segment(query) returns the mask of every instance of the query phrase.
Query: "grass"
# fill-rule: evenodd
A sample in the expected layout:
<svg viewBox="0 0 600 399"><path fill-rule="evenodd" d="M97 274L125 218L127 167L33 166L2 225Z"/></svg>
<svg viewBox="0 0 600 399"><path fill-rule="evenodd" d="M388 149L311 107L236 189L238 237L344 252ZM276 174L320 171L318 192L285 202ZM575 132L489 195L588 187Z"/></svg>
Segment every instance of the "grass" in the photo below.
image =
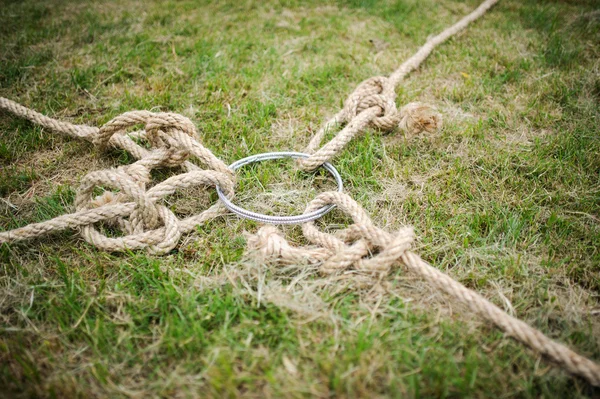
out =
<svg viewBox="0 0 600 399"><path fill-rule="evenodd" d="M254 263L245 256L245 232L256 231L257 224L228 217L198 228L167 256L104 253L84 242L76 232L65 232L28 243L0 246L0 390L6 397L237 397L379 397L596 397L600 391L556 368L526 348L466 312L464 308L399 269L383 279L354 275L325 278L303 267L277 268ZM446 122L439 133L409 137L370 131L354 140L334 162L343 176L347 191L363 205L378 225L393 230L410 223L419 236L416 250L428 261L550 336L594 359L600 359L600 141L597 128L600 115L600 15L593 1L545 2L504 0L483 19L441 47L399 89L398 105L417 100L437 105ZM40 1L4 2L0 8L0 94L56 118L99 126L126 110L143 109L179 112L191 118L201 131L202 142L227 162L268 150L302 150L314 130L341 106L342 101L363 78L388 74L431 36L473 9L478 1L427 0L308 2L226 2ZM5 230L71 211L77 182L90 171L131 162L126 153L101 153L88 144L59 136L3 113L0 118L0 226ZM243 169L238 194L241 203L256 210L297 213L314 193L332 185L325 177L300 174L282 160ZM179 215L194 213L217 200L213 192L189 191L169 197L168 204ZM340 226L349 220L335 212L325 217L322 226ZM298 227L285 228L295 242L303 242ZM370 39L388 44L375 49Z"/></svg>

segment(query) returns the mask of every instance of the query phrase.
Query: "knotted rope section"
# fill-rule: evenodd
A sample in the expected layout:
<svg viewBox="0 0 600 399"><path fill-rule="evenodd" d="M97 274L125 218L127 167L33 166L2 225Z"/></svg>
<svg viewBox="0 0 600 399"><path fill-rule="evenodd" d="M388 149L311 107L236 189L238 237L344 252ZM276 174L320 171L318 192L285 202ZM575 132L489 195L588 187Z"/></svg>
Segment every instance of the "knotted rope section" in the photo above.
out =
<svg viewBox="0 0 600 399"><path fill-rule="evenodd" d="M363 81L347 99L342 110L326 123L313 137L307 147L306 152L313 153L311 157L297 161L301 169L309 171L318 168L324 163L329 161L336 155L359 133L370 127L385 131L392 131L399 127L410 134L414 134L426 130L431 132L441 127L442 120L441 116L434 107L419 103L410 103L398 111L395 102L396 96L394 87L391 83L390 78L378 76ZM329 142L316 151L326 133L339 124L346 124L344 128Z"/></svg>
<svg viewBox="0 0 600 399"><path fill-rule="evenodd" d="M327 192L320 195L308 205L306 211L328 204L335 204L338 208L351 217L354 223L348 227L333 234L320 231L312 222L303 225L303 234L313 246L299 247L291 245L274 226L262 226L257 233L248 240L249 248L257 254L261 259L275 263L291 263L304 262L320 264L320 270L327 274L341 271L351 267L368 272L386 272L395 264L400 265L423 278L434 287L467 305L471 310L498 327L510 336L526 344L536 351L552 360L573 374L584 377L593 385L600 386L600 366L592 361L574 352L565 346L548 338L544 334L525 323L509 315L489 301L424 261L409 249L414 238L413 228L404 228L393 234L376 227L361 206L345 193Z"/></svg>
<svg viewBox="0 0 600 399"><path fill-rule="evenodd" d="M355 223L344 229L340 230L334 235L320 231L312 221L302 225L303 233L308 240L318 246L317 248L297 248L288 243L275 227L271 226L261 227L255 236L250 237L248 244L249 249L253 250L263 259L291 263L302 261L313 263L320 263L320 269L325 275L345 270L353 266L358 270L369 272L388 272L396 261L405 251L409 249L414 239L414 233L412 228L403 228L395 234L389 233L375 226L366 212L351 198L347 194L338 192L325 192L318 196L310 202L306 210L308 212L326 205L333 204L350 216Z"/></svg>
<svg viewBox="0 0 600 399"><path fill-rule="evenodd" d="M199 143L197 130L190 120L178 114L141 111L126 112L99 128L57 121L0 96L0 108L52 130L89 141L101 148L111 147L125 150L138 160L132 164L86 174L78 188L75 201L76 212L47 221L0 233L0 244L19 241L70 228L79 228L87 241L106 251L120 251L144 248L154 253L165 253L176 247L181 236L209 220L225 213L225 207L218 203L196 215L181 220L160 201L178 190L196 186L219 187L228 197L233 196L234 178L232 171L209 150ZM312 221L302 225L304 235L312 245L303 247L294 246L273 226L264 226L248 239L248 246L253 254L269 262L314 263L325 275L353 268L366 272L386 273L395 265L400 265L424 278L433 286L466 304L472 310L504 331L557 363L570 372L583 377L593 385L600 386L600 366L543 335L540 331L507 314L486 299L425 262L409 249L415 237L412 228L403 228L393 234L376 227L363 208L346 194L339 192L325 192L309 203L305 213L333 204L351 217L354 224L333 234L320 231ZM397 110L395 88L406 75L420 65L435 47L484 14L498 0L486 0L477 9L450 28L429 40L424 46L389 77L374 77L362 82L346 101L343 109L324 125L310 141L308 151L312 156L298 161L303 169L314 169L334 157L354 136L368 127L389 131L398 127L409 132L432 130L440 126L441 118L433 108L419 103L411 103ZM182 172L150 187L150 172L157 168L180 168ZM327 132L338 124L346 125L329 143L318 149ZM99 224L122 231L122 236L115 237L102 233ZM205 169L192 162L190 158L200 162ZM136 131L130 130L141 125L144 129Z"/></svg>
<svg viewBox="0 0 600 399"><path fill-rule="evenodd" d="M91 172L85 176L77 190L75 204L76 212L47 221L0 233L0 243L21 241L64 229L79 228L85 240L106 251L120 251L146 248L153 253L165 253L176 247L182 234L190 231L207 221L227 212L220 202L197 215L180 220L159 200L180 190L196 186L220 186L227 196L233 196L234 180L232 171L209 150L196 141L198 134L194 125L189 119L177 114L142 111L127 112L115 118L99 128L56 121L4 98L0 98L0 109L5 109L41 125L62 133L85 139L100 147L111 147L125 150L138 160L133 164L111 169ZM180 167L184 172L171 177L148 189L152 169L170 167ZM109 228L118 229L125 235L118 237L109 237L101 232L95 225L100 222ZM208 169L204 170L187 159L193 157L202 162ZM132 132L128 130L142 124L143 130ZM146 141L150 150L135 141ZM99 194L95 192L106 189L115 190Z"/></svg>
<svg viewBox="0 0 600 399"><path fill-rule="evenodd" d="M414 70L430 55L434 48L467 27L472 22L484 15L499 0L486 0L476 9L457 23L428 40L417 52L388 77L373 77L362 82L348 98L345 102L344 108L329 120L325 124L312 138L307 147L306 152L313 154L310 158L297 160L299 167L304 170L312 170L329 161L341 151L352 138L370 126L384 131L391 131L397 128L412 134L422 131L433 131L441 127L442 121L441 116L433 107L419 103L409 103L398 111L395 104L396 96L395 88L410 72ZM339 123L346 126L332 139L319 149L320 144L328 132L335 128Z"/></svg>

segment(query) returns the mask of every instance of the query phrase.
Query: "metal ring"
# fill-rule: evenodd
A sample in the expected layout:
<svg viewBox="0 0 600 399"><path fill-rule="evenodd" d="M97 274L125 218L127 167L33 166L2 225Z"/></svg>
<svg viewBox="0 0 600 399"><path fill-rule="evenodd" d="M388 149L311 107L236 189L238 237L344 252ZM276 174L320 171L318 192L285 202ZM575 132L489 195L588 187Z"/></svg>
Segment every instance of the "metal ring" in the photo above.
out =
<svg viewBox="0 0 600 399"><path fill-rule="evenodd" d="M241 217L259 222L273 224L299 224L318 219L330 211L336 206L332 204L327 205L311 213L291 216L272 216L249 211L234 204L228 199L219 186L216 187L219 198L229 210ZM250 156L239 160L228 166L234 171L246 165L267 160L286 158L310 158L309 154L297 152L269 152ZM343 183L340 174L332 164L325 162L322 166L335 178L338 187L336 191L343 192Z"/></svg>

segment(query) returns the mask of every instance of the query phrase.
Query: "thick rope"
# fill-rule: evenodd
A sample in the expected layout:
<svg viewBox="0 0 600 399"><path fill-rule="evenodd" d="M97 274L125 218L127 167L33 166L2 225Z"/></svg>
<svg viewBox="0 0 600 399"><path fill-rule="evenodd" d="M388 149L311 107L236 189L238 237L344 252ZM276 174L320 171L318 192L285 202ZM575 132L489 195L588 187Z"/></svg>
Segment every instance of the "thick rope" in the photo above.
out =
<svg viewBox="0 0 600 399"><path fill-rule="evenodd" d="M55 119L46 116L8 99L0 97L0 109L3 109L17 116L35 123L48 129L68 135L72 137L90 140L90 137L98 133L98 128L85 125L75 125L68 122L59 121Z"/></svg>
<svg viewBox="0 0 600 399"><path fill-rule="evenodd" d="M292 246L274 226L263 226L248 241L249 248L262 260L278 263L297 263L301 261L320 265L321 272L325 274L336 273L352 268L366 272L387 273L395 263L402 265L407 269L423 278L433 286L465 304L473 311L502 330L507 334L527 345L537 352L549 358L571 373L583 377L593 385L600 386L600 366L591 360L574 352L565 346L545 336L542 332L511 316L483 297L424 261L420 257L409 250L414 238L413 228L404 228L393 234L376 227L362 207L346 194L337 192L327 192L321 194L307 206L306 213L328 204L335 204L343 212L349 215L354 223L348 227L333 234L319 231L313 222L302 225L304 236L314 245L302 247Z"/></svg>
<svg viewBox="0 0 600 399"><path fill-rule="evenodd" d="M329 161L341 151L351 139L369 127L373 127L385 131L391 131L398 128L410 134L414 134L423 131L433 131L441 127L442 120L440 115L433 107L418 103L410 103L398 111L395 104L396 96L395 89L408 74L420 66L435 48L465 28L472 22L484 15L499 0L486 0L476 9L458 22L427 41L419 50L388 77L373 77L362 82L346 100L344 108L329 120L312 138L307 147L306 152L313 154L310 158L297 160L300 168L304 170L314 170L325 162ZM340 124L346 125L338 134L325 145L318 149L326 134Z"/></svg>
<svg viewBox="0 0 600 399"><path fill-rule="evenodd" d="M120 251L145 248L154 253L165 253L176 247L181 235L226 212L220 202L197 215L180 220L159 201L178 190L196 186L219 186L229 196L233 196L234 176L226 165L198 142L196 128L190 120L178 114L135 111L120 115L99 128L57 121L0 96L0 108L57 132L87 140L100 147L112 147L126 150L137 159L135 163L117 168L92 172L84 177L77 191L75 203L76 212L47 221L0 233L0 244L16 242L41 236L60 230L78 228L87 241L106 251ZM306 214L326 205L333 204L351 216L355 223L333 235L320 231L313 222L303 224L303 233L313 246L299 247L291 245L275 226L264 226L248 239L248 247L256 255L268 261L318 264L323 273L336 273L352 267L367 272L386 273L397 263L427 280L430 284L466 304L469 308L513 337L554 361L568 371L584 378L593 385L600 386L600 366L547 337L525 323L509 315L481 296L425 262L409 250L415 236L412 228L403 228L394 235L376 227L362 207L345 193L329 192L320 195L307 206ZM484 14L498 0L487 0L472 13L450 28L429 40L420 50L389 77L374 77L362 82L346 101L344 108L328 122L313 138L308 147L310 153L317 149L328 130L341 123L346 125L337 136L307 159L300 161L303 168L312 170L335 156L354 136L368 127L391 130L397 127L409 132L436 129L442 121L434 109L419 103L411 103L397 111L395 103L395 88L408 73L418 67L437 46ZM150 172L154 169L179 167L184 171L149 188ZM98 229L98 223L124 232L121 237L109 237ZM204 170L187 159L196 158L209 169ZM142 147L135 141L145 141L151 149ZM141 125L143 130L129 132L133 128Z"/></svg>
<svg viewBox="0 0 600 399"><path fill-rule="evenodd" d="M87 140L101 147L119 148L127 151L138 160L133 164L113 169L91 172L84 177L77 191L75 204L76 212L43 222L0 233L0 243L16 242L41 236L60 230L79 228L87 241L102 249L109 251L121 251L146 248L152 253L166 253L176 247L182 234L189 232L199 225L227 212L220 202L197 215L180 220L166 207L159 203L161 199L179 190L197 186L221 187L226 194L232 197L234 183L232 171L209 150L203 146L195 139L198 135L194 124L188 119L178 114L143 111L127 112L113 119L100 128L61 122L45 116L0 96L0 108L60 133ZM166 167L181 167L183 172L147 189L151 170ZM98 223L121 230L123 235L119 237L109 237L96 227ZM202 162L209 169L203 170L197 165L187 160L190 156ZM144 125L144 130L128 133L128 129ZM145 141L152 149L146 149L135 141ZM108 189L115 190L96 193Z"/></svg>

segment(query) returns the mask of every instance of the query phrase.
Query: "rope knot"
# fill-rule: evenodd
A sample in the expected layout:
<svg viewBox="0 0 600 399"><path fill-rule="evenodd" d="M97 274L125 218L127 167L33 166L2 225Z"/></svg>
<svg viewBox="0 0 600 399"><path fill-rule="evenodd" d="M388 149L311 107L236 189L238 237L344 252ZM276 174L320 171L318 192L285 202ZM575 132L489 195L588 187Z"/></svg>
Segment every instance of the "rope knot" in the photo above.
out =
<svg viewBox="0 0 600 399"><path fill-rule="evenodd" d="M85 176L77 193L75 204L78 211L109 204L115 207L129 207L131 211L127 219L123 216L106 220L106 224L110 227L120 229L125 235L118 237L110 237L101 233L92 223L82 226L82 234L87 241L101 248L109 250L120 249L135 249L147 247L154 253L166 253L175 247L181 234L179 230L179 221L169 209L156 203L158 196L151 195L151 191L145 191L146 182L149 177L149 170L142 165L137 163L115 169L92 172ZM94 197L94 193L100 189L112 189L118 192L106 191Z"/></svg>
<svg viewBox="0 0 600 399"><path fill-rule="evenodd" d="M186 159L189 154L189 146L186 145L190 138L194 139L198 137L198 133L194 124L188 118L178 114L172 113L156 113L149 118L145 126L146 138L151 145L155 148L164 148L176 150L169 159L169 162L175 166L179 165Z"/></svg>
<svg viewBox="0 0 600 399"><path fill-rule="evenodd" d="M260 228L255 234L248 237L247 242L247 246L249 250L255 252L262 260L277 258L281 257L283 252L289 245L283 236L279 232L275 226L267 225Z"/></svg>
<svg viewBox="0 0 600 399"><path fill-rule="evenodd" d="M187 117L174 113L157 113L146 111L131 111L120 115L103 125L91 139L94 144L105 147L109 145L126 150L136 158L144 161L146 166L150 169L160 166L169 167L183 166L186 171L198 170L198 166L186 161L191 156L197 158L209 168L222 173L229 174L233 179L233 173L223 162L197 140L199 135L195 125ZM133 140L144 140L152 147L150 151ZM143 125L143 130L131 132L130 129L137 125Z"/></svg>
<svg viewBox="0 0 600 399"><path fill-rule="evenodd" d="M308 240L329 251L329 255L322 257L321 271L328 274L344 270L354 266L359 270L371 272L387 272L395 262L399 260L410 247L414 239L413 229L409 227L403 228L394 235L387 232L375 226L363 208L347 194L338 192L325 192L316 197L308 206L305 212L310 212L324 205L335 204L338 208L351 217L354 223L348 227L338 231L335 235L321 231L315 226L314 222L310 222L303 225L303 233Z"/></svg>
<svg viewBox="0 0 600 399"><path fill-rule="evenodd" d="M372 244L371 253L375 255L366 259L361 259L356 267L360 270L364 270L374 272L388 272L394 263L401 259L405 252L409 250L415 238L413 227L404 227L394 234L389 233L379 228L375 227L374 232L364 236Z"/></svg>
<svg viewBox="0 0 600 399"><path fill-rule="evenodd" d="M145 185L151 181L150 174L150 169L141 163L137 162L130 165L123 166L119 168L121 170L131 177L135 182L137 182L140 187L145 187Z"/></svg>
<svg viewBox="0 0 600 399"><path fill-rule="evenodd" d="M259 229L256 233L247 237L247 246L250 252L254 253L260 261L291 263L304 262L313 264L318 262L324 258L331 256L331 252L323 248L299 248L292 246L277 228L271 225L265 225Z"/></svg>
<svg viewBox="0 0 600 399"><path fill-rule="evenodd" d="M352 119L367 109L376 108L377 113L370 123L374 127L386 131L393 130L397 125L400 119L395 102L395 96L394 87L389 85L389 81L387 77L377 76L368 79L359 84L355 90L347 99L344 106L344 113L348 121Z"/></svg>
<svg viewBox="0 0 600 399"><path fill-rule="evenodd" d="M114 118L101 127L92 141L97 145L105 148L109 143L119 147L130 147L130 143L125 144L121 136L128 136L128 130L137 125L144 125L143 130L129 134L133 138L145 139L153 149L165 148L173 150L170 156L163 160L163 166L179 166L186 160L190 153L191 141L198 137L198 133L193 123L187 118L181 115L173 113L155 113L147 111L130 111L122 114Z"/></svg>

